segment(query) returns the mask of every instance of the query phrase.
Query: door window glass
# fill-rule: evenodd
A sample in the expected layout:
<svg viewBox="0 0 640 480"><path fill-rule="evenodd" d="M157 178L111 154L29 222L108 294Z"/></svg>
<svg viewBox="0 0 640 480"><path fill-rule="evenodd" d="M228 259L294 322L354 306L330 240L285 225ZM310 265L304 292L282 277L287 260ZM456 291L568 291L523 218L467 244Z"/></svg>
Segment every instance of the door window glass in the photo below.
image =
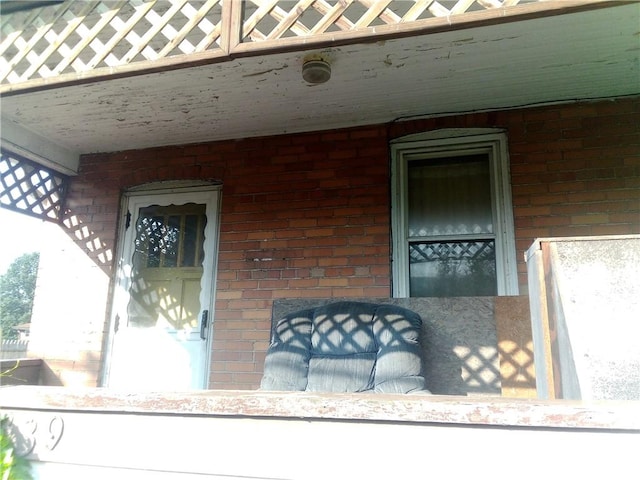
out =
<svg viewBox="0 0 640 480"><path fill-rule="evenodd" d="M205 205L190 204L183 206L152 206L141 209L136 228L134 263L137 267L156 268L191 267L201 266L203 259L203 233L206 222Z"/></svg>
<svg viewBox="0 0 640 480"><path fill-rule="evenodd" d="M157 326L179 330L196 328L198 323L200 280L202 273L204 230L206 223L205 204L188 204L180 206L151 206L140 209L136 226L136 235L134 240L133 271L128 312L130 325L141 327Z"/></svg>

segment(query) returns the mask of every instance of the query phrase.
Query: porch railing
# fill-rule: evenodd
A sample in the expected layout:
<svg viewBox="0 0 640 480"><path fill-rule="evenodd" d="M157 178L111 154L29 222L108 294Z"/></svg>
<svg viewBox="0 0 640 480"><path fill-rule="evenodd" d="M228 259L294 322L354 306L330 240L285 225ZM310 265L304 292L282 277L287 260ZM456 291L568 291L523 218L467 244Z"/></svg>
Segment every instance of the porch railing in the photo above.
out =
<svg viewBox="0 0 640 480"><path fill-rule="evenodd" d="M49 2L7 2L2 7L0 53L0 93L109 76L226 60L238 55L254 55L267 50L306 49L351 42L366 38L413 34L423 31L455 28L460 25L501 21L524 16L543 14L606 3L601 0L291 0L65 0Z"/></svg>

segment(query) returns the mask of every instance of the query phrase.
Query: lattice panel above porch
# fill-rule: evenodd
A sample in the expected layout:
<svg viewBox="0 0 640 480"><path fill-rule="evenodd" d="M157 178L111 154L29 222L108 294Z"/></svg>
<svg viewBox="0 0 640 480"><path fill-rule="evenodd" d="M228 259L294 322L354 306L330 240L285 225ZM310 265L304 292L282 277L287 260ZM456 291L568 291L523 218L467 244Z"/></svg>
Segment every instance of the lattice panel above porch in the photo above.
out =
<svg viewBox="0 0 640 480"><path fill-rule="evenodd" d="M237 53L258 52L266 48L277 49L295 44L304 47L316 42L332 41L336 34L352 39L375 35L392 34L415 22L434 20L485 12L492 17L507 9L514 11L524 4L545 4L543 0L65 0L44 6L29 7L27 3L18 11L3 14L0 20L0 86L14 86L28 82L41 86L43 78L50 85L57 77L66 75L68 80L84 79L166 66L207 61L217 57L229 60ZM380 27L392 27L382 34Z"/></svg>
<svg viewBox="0 0 640 480"><path fill-rule="evenodd" d="M0 157L0 203L3 207L45 220L60 222L67 185L67 178L44 167L37 165L9 152L2 150Z"/></svg>
<svg viewBox="0 0 640 480"><path fill-rule="evenodd" d="M183 0L123 0L117 1L67 0L62 4L31 9L3 16L1 23L2 41L0 45L0 82L14 84L36 78L48 78L67 73L81 73L104 67L120 67L136 62L147 60L154 61L177 55L189 55L220 48L222 21L222 0L191 1Z"/></svg>
<svg viewBox="0 0 640 480"><path fill-rule="evenodd" d="M296 1L260 0L246 0L243 16L242 42L254 42L284 38L313 36L326 33L355 31L366 28L387 25L395 25L438 17L445 17L467 13L514 6L526 3L533 3L539 0L390 0L302 0Z"/></svg>

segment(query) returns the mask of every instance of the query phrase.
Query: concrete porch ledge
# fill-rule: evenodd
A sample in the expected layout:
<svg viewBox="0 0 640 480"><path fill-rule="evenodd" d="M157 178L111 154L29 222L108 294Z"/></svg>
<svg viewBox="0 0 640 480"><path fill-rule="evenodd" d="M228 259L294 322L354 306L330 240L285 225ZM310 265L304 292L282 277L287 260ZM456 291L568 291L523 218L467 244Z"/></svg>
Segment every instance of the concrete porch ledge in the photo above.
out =
<svg viewBox="0 0 640 480"><path fill-rule="evenodd" d="M211 391L184 393L136 393L94 389L79 390L60 387L6 387L0 388L0 409L13 420L13 428L23 455L30 459L35 480L54 478L77 478L133 480L236 479L293 480L422 478L432 472L452 478L494 479L501 473L517 474L518 479L561 478L623 478L636 469L636 453L640 445L640 404L636 402L581 403L492 398L409 395L283 393L250 391Z"/></svg>
<svg viewBox="0 0 640 480"><path fill-rule="evenodd" d="M145 393L125 392L96 388L79 389L64 387L15 386L0 388L0 408L7 410L26 410L163 415L310 419L327 419L344 421L399 422L446 424L575 429L607 429L640 431L640 402L622 401L561 401L433 395L338 394L319 393L211 390L198 392L159 392Z"/></svg>

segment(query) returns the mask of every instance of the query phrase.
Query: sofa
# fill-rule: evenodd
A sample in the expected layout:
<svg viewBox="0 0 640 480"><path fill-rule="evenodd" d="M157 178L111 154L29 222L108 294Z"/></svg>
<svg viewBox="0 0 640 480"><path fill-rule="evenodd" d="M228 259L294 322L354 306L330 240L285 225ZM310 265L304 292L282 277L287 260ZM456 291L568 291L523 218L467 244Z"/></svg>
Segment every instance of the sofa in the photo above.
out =
<svg viewBox="0 0 640 480"><path fill-rule="evenodd" d="M422 329L422 318L413 311L394 305L353 301L339 301L290 313L273 322L270 345L267 352L260 390L324 392L428 393L423 374L421 341Z"/></svg>

